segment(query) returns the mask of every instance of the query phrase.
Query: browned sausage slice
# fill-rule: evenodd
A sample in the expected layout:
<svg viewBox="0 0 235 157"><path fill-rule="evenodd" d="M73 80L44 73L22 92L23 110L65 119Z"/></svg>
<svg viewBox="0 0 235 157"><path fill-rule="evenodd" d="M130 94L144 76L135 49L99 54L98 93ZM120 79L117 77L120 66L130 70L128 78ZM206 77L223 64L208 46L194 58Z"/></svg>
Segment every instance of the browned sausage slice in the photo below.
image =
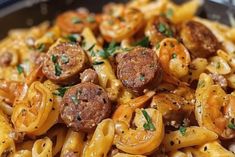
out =
<svg viewBox="0 0 235 157"><path fill-rule="evenodd" d="M77 82L79 79L79 73L81 72L88 67L88 59L85 52L83 50L79 45L70 43L61 43L50 50L49 50L44 59L42 71L47 78L54 82L65 85Z"/></svg>
<svg viewBox="0 0 235 157"><path fill-rule="evenodd" d="M211 31L211 30L204 25L198 22L194 21L191 20L183 24L180 34L182 39L185 46L190 50L192 57L197 58L195 57L200 57L205 58L211 56L220 48L220 44L216 37L215 36Z"/></svg>
<svg viewBox="0 0 235 157"><path fill-rule="evenodd" d="M91 28L93 31L97 26L96 17L92 14L87 13L89 12L82 11L78 12L74 11L67 11L57 17L56 23L63 32L68 33L81 33L84 28L87 27Z"/></svg>
<svg viewBox="0 0 235 157"><path fill-rule="evenodd" d="M74 86L69 89L68 90L65 94L62 101L61 110L61 116L64 121L66 125L72 128L76 131L80 131L89 132L93 131L97 125L99 123L104 119L109 117L111 112L111 104L108 98L108 96L106 92L99 86L89 82L85 82Z"/></svg>
<svg viewBox="0 0 235 157"><path fill-rule="evenodd" d="M117 75L118 77L122 82L124 86L130 89L135 93L138 94L142 94L143 90L147 88L152 88L156 87L161 80L162 78L162 69L159 62L158 58L154 51L150 49L141 47L137 47L135 48L118 59L117 71Z"/></svg>
<svg viewBox="0 0 235 157"><path fill-rule="evenodd" d="M91 69L87 69L82 73L80 75L81 82L90 82L95 84L99 84L99 82L98 75L95 70Z"/></svg>

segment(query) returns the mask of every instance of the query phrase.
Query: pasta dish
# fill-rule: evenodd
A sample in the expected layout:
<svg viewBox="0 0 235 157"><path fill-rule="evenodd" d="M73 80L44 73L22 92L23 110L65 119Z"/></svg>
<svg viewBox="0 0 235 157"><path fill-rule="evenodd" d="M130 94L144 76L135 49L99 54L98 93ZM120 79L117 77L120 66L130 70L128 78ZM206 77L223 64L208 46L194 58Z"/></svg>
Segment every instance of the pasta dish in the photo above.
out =
<svg viewBox="0 0 235 157"><path fill-rule="evenodd" d="M191 0L179 5L169 0L132 0L125 4L119 3L110 3L104 6L102 13L91 13L85 8L63 12L52 22L44 22L31 28L10 30L7 37L0 41L0 157L50 157L54 156L67 157L235 157L235 32L235 28L213 21L195 16L198 9L203 4L198 0Z"/></svg>

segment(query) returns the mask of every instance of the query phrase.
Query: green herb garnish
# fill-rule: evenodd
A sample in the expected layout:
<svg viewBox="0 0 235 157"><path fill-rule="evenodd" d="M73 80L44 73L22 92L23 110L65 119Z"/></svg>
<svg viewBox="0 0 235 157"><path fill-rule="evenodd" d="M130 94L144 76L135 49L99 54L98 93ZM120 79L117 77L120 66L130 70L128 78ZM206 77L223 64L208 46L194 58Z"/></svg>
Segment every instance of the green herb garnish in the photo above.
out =
<svg viewBox="0 0 235 157"><path fill-rule="evenodd" d="M100 65L104 63L103 61L97 61L93 62L93 65Z"/></svg>
<svg viewBox="0 0 235 157"><path fill-rule="evenodd" d="M220 69L221 65L220 62L217 62L216 64L216 68L219 69Z"/></svg>
<svg viewBox="0 0 235 157"><path fill-rule="evenodd" d="M175 53L173 53L172 56L173 59L177 58L177 54Z"/></svg>
<svg viewBox="0 0 235 157"><path fill-rule="evenodd" d="M204 80L200 80L198 83L197 87L201 88L204 87L205 87L205 81Z"/></svg>
<svg viewBox="0 0 235 157"><path fill-rule="evenodd" d="M150 42L148 37L144 37L143 39L133 44L133 46L137 46L148 47Z"/></svg>
<svg viewBox="0 0 235 157"><path fill-rule="evenodd" d="M145 77L142 73L140 76L140 80L143 81L145 80Z"/></svg>
<svg viewBox="0 0 235 157"><path fill-rule="evenodd" d="M162 23L159 23L158 27L158 31L165 35L165 36L169 37L173 37L173 33L171 29L169 27Z"/></svg>
<svg viewBox="0 0 235 157"><path fill-rule="evenodd" d="M70 35L66 35L68 36L66 37L69 41L73 43L77 42L77 41L80 36L77 34L68 34Z"/></svg>
<svg viewBox="0 0 235 157"><path fill-rule="evenodd" d="M228 125L228 129L229 128L233 130L235 130L235 123L234 125L231 121Z"/></svg>
<svg viewBox="0 0 235 157"><path fill-rule="evenodd" d="M71 20L72 23L75 24L82 23L82 20L77 17L73 17Z"/></svg>
<svg viewBox="0 0 235 157"><path fill-rule="evenodd" d="M23 73L23 69L24 70L22 66L21 65L17 65L17 69L18 73L19 74Z"/></svg>
<svg viewBox="0 0 235 157"><path fill-rule="evenodd" d="M104 50L101 50L98 52L99 56L105 59L106 59L111 56L115 54L115 51L120 47L118 46L117 45L115 42L111 42L108 46L109 47L102 49Z"/></svg>
<svg viewBox="0 0 235 157"><path fill-rule="evenodd" d="M77 98L77 96L71 96L71 100L72 100L74 104L78 105L80 102Z"/></svg>
<svg viewBox="0 0 235 157"><path fill-rule="evenodd" d="M90 23L94 23L96 21L94 17L92 16L88 16L86 19L86 21Z"/></svg>
<svg viewBox="0 0 235 157"><path fill-rule="evenodd" d="M166 13L166 17L169 19L171 19L172 18L174 13L172 8L169 8Z"/></svg>
<svg viewBox="0 0 235 157"><path fill-rule="evenodd" d="M143 126L145 130L155 131L156 129L152 122L151 118L146 111L147 110L142 110L142 114L143 114L147 122L146 123L145 122Z"/></svg>
<svg viewBox="0 0 235 157"><path fill-rule="evenodd" d="M181 134L181 135L185 136L186 131L186 127L180 126L179 130Z"/></svg>
<svg viewBox="0 0 235 157"><path fill-rule="evenodd" d="M65 64L67 64L69 61L69 57L66 55L62 55L61 57L61 61Z"/></svg>
<svg viewBox="0 0 235 157"><path fill-rule="evenodd" d="M39 52L43 52L44 51L46 47L44 43L42 43L38 45L37 49Z"/></svg>
<svg viewBox="0 0 235 157"><path fill-rule="evenodd" d="M57 57L54 55L52 55L51 58L52 62L55 63L57 62Z"/></svg>
<svg viewBox="0 0 235 157"><path fill-rule="evenodd" d="M62 70L58 63L55 63L55 74L56 76L60 76L62 72Z"/></svg>
<svg viewBox="0 0 235 157"><path fill-rule="evenodd" d="M68 88L69 87L61 87L57 89L56 88L57 92L55 93L52 94L62 97L63 97Z"/></svg>
<svg viewBox="0 0 235 157"><path fill-rule="evenodd" d="M160 48L160 43L159 42L155 45L156 49L158 49Z"/></svg>

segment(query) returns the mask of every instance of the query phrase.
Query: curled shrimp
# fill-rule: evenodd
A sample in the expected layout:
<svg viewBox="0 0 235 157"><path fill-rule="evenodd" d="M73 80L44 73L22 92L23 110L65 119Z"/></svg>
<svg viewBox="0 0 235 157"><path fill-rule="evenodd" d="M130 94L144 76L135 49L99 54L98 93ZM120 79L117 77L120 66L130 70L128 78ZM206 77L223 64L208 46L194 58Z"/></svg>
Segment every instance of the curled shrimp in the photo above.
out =
<svg viewBox="0 0 235 157"><path fill-rule="evenodd" d="M142 14L139 10L132 8L126 8L120 9L120 7L117 15L117 11L115 14L105 14L103 15L103 19L100 25L100 30L105 40L110 41L114 41L119 42L126 38L128 38L134 35L142 26L144 22L144 18L143 13Z"/></svg>
<svg viewBox="0 0 235 157"><path fill-rule="evenodd" d="M188 51L180 42L173 38L166 38L160 43L160 47L157 53L163 69L167 74L172 76L173 77L177 78L181 78L186 75L187 75L189 69L188 66L190 62L191 61L189 52Z"/></svg>
<svg viewBox="0 0 235 157"><path fill-rule="evenodd" d="M144 107L145 103L156 93L151 91L144 95L136 98L132 100L128 103L123 105L120 105L116 111L113 116L113 120L115 121L116 134L117 133L115 137L114 142L117 148L127 153L134 154L148 154L155 150L160 144L163 138L164 129L163 126L162 116L160 112L154 109L147 109L145 110L151 118L154 126L156 126L156 130L150 130L146 131L143 126L146 121L142 113L143 110L137 108L141 108ZM135 112L136 112L134 120L134 123L136 127L136 130L131 128L130 125L131 120L134 113Z"/></svg>
<svg viewBox="0 0 235 157"><path fill-rule="evenodd" d="M198 85L196 92L196 98L195 115L198 122L200 126L206 127L208 129L215 132L223 138L229 139L235 137L235 127L234 129L235 123L234 124L235 114L235 97L232 95L226 95L225 91L218 85L214 85L214 83L210 75L204 73L200 76L199 80Z"/></svg>

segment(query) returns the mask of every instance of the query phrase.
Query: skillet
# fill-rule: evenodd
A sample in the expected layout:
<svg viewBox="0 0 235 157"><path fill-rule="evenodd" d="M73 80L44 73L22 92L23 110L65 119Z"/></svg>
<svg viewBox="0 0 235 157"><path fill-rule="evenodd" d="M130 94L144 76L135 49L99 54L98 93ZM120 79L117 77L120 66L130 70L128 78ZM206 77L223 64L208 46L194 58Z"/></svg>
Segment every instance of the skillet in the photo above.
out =
<svg viewBox="0 0 235 157"><path fill-rule="evenodd" d="M73 9L80 7L84 7L88 8L91 12L97 12L101 11L102 6L110 1L115 2L127 2L127 0L0 0L0 38L4 37L10 29L27 27L38 24L43 21L48 20L52 21L60 13L66 10ZM227 12L230 10L234 15L235 11L235 0L204 0L205 2L204 4L198 12L199 16L210 19L219 21L225 24L229 25L230 23ZM179 4L187 0L173 0Z"/></svg>

